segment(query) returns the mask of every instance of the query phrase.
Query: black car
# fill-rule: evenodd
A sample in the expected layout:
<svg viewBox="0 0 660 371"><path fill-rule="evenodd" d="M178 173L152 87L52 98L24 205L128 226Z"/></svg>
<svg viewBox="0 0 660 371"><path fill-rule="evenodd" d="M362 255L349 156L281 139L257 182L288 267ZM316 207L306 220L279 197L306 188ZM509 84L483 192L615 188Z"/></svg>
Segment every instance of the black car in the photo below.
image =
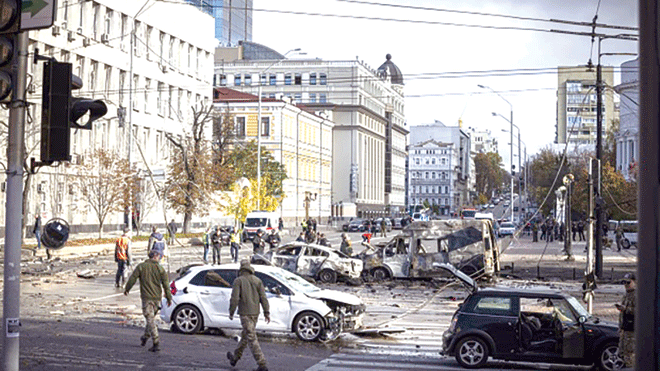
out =
<svg viewBox="0 0 660 371"><path fill-rule="evenodd" d="M345 231L352 232L360 231L364 231L365 229L365 220L361 219L355 219L351 221L350 221L346 227Z"/></svg>
<svg viewBox="0 0 660 371"><path fill-rule="evenodd" d="M618 327L615 323L604 321L590 315L574 297L549 289L529 289L495 288L477 289L474 281L450 265L434 263L434 266L449 270L473 291L458 308L453 317L449 328L443 335L443 354L455 357L458 363L465 368L478 368L484 366L490 358L514 361L590 365L594 364L601 370L616 370L623 366L623 361L618 355Z"/></svg>

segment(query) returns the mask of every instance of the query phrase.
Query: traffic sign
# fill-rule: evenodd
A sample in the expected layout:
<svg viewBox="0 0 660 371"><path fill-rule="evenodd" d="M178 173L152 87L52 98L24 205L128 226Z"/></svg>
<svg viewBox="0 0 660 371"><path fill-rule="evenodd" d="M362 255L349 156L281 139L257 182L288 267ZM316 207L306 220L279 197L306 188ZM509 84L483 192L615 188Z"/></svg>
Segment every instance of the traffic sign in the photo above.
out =
<svg viewBox="0 0 660 371"><path fill-rule="evenodd" d="M48 28L53 25L56 8L56 0L22 0L21 31Z"/></svg>

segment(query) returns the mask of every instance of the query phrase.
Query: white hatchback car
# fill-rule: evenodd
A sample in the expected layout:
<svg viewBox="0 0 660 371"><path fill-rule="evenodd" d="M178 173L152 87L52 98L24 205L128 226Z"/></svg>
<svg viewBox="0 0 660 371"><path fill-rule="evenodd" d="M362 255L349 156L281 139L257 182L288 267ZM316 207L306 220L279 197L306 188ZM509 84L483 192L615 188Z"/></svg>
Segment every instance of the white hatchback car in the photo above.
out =
<svg viewBox="0 0 660 371"><path fill-rule="evenodd" d="M365 307L361 299L354 295L337 291L321 289L297 275L277 267L260 265L253 265L255 275L263 281L270 306L271 321L267 325L262 314L256 326L257 331L295 332L299 339L306 341L331 340L337 337L340 333L354 331L361 328ZM173 300L172 305L168 307L164 298L162 303L161 318L167 323L172 323L172 330L186 334L194 334L205 328L232 329L241 329L240 320L236 314L233 320L229 320L228 313L233 281L237 276L239 265L235 264L191 266L170 284Z"/></svg>

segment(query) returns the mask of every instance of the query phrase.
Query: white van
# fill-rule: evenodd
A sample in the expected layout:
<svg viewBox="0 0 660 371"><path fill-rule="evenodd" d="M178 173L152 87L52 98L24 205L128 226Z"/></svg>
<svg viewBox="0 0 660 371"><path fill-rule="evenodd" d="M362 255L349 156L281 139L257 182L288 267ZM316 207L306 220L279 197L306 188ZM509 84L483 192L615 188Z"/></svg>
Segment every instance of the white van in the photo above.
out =
<svg viewBox="0 0 660 371"><path fill-rule="evenodd" d="M265 211L254 211L247 214L244 224L244 228L242 237L242 241L245 242L253 239L259 229L263 229L266 234L271 232L270 230L278 228L279 217L278 213Z"/></svg>

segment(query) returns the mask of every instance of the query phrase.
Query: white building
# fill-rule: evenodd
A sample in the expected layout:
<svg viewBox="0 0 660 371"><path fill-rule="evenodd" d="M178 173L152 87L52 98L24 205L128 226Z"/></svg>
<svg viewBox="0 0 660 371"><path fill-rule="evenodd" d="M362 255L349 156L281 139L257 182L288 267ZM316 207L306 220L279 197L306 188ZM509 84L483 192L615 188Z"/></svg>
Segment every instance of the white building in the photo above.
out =
<svg viewBox="0 0 660 371"><path fill-rule="evenodd" d="M210 105L212 93L213 51L217 42L213 37L213 18L192 5L182 2L154 2L148 7L142 8L143 3L127 1L95 0L59 1L56 18L53 28L29 32L29 55L38 48L40 54L73 64L73 73L83 79L83 89L74 92L75 96L102 99L108 107L108 113L94 123L92 130L71 130L72 166L84 162L94 148L114 149L120 154L128 156L128 128L132 129L133 138L130 159L137 170L151 169L154 174L163 174L170 159L169 147L164 132L184 136L186 125L190 121L191 106L203 104ZM97 230L96 216L82 198L73 178L73 166L42 167L34 177L26 206L29 220L34 220L34 212L40 212L44 218L61 217L69 222L73 232ZM28 63L28 84L29 117L26 129L27 156L38 158L41 105L41 91L43 63ZM116 213L108 217L105 224L108 229L116 229L125 222L124 213ZM143 214L143 221L162 223L163 212L159 207L148 215Z"/></svg>
<svg viewBox="0 0 660 371"><path fill-rule="evenodd" d="M625 178L630 180L636 172L639 156L639 104L640 100L639 91L639 59L624 62L621 66L621 84L614 88L619 93L620 99L620 124L618 132L615 134L616 146L616 167L617 171L621 172Z"/></svg>
<svg viewBox="0 0 660 371"><path fill-rule="evenodd" d="M405 127L403 85L403 75L387 56L387 61L377 69L372 69L360 60L338 61L328 61L317 59L290 59L266 47L253 43L244 42L237 48L221 48L216 51L215 84L258 95L261 86L262 98L289 97L293 102L306 104L313 111L332 111L335 125L333 129L333 167L332 202L335 216L354 216L343 214L344 206L356 204L357 216L366 217L403 213L405 205L405 168L407 131Z"/></svg>
<svg viewBox="0 0 660 371"><path fill-rule="evenodd" d="M408 204L412 207L426 203L434 208L438 209L438 215L450 215L460 207L460 192L456 192L456 186L458 182L458 172L454 171L459 159L458 151L454 143L444 143L431 139L409 146L409 164L408 181L409 187Z"/></svg>
<svg viewBox="0 0 660 371"><path fill-rule="evenodd" d="M264 98L261 103L262 127L261 145L269 151L277 161L284 165L287 175L282 187L285 196L278 212L287 224L299 225L305 214L305 195L311 196L312 200L309 205L309 216L321 221L331 216L332 154L333 140L332 133L333 125L331 112L311 112L304 105L296 106L287 100ZM222 114L229 114L234 120L237 141L246 141L257 140L258 130L258 97L226 88L215 88L214 108Z"/></svg>

